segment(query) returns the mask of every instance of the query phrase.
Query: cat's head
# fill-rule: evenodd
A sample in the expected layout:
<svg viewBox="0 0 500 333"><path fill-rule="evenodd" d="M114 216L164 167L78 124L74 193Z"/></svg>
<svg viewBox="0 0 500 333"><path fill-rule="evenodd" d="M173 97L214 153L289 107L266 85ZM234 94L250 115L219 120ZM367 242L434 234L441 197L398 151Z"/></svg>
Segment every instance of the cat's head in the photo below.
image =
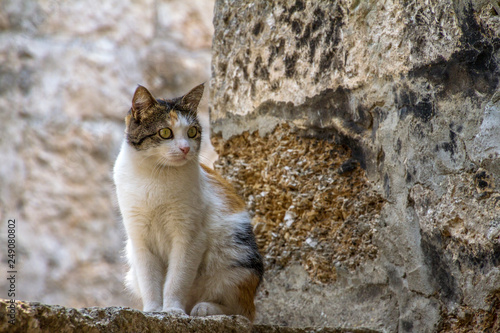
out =
<svg viewBox="0 0 500 333"><path fill-rule="evenodd" d="M200 84L184 96L169 100L155 99L151 93L143 86L138 86L133 96L131 108L126 118L126 139L128 144L134 148L144 159L156 159L156 163L167 166L182 166L187 162L198 157L201 143L201 127L197 115L197 109L203 93L204 85Z"/></svg>

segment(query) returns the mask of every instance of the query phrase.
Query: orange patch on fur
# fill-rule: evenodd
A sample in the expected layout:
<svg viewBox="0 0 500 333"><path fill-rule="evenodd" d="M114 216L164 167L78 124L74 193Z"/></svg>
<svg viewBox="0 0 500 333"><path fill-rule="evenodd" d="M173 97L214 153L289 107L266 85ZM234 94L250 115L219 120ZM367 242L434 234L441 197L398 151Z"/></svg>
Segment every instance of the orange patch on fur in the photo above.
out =
<svg viewBox="0 0 500 333"><path fill-rule="evenodd" d="M245 203L237 193L231 184L223 178L214 170L203 164L200 165L207 174L209 179L215 186L221 190L226 200L227 205L226 206L228 213L236 213L244 211L246 207Z"/></svg>
<svg viewBox="0 0 500 333"><path fill-rule="evenodd" d="M258 276L252 273L248 279L238 286L238 296L239 304L242 310L242 315L246 316L252 323L255 318L255 314L256 310L254 302L255 295L258 287L260 283L260 280Z"/></svg>
<svg viewBox="0 0 500 333"><path fill-rule="evenodd" d="M170 119L173 121L178 121L178 116L176 112L174 111L170 111L169 116L170 114Z"/></svg>
<svg viewBox="0 0 500 333"><path fill-rule="evenodd" d="M130 114L126 116L125 119L126 126L125 129L127 130L129 127L132 117L132 115Z"/></svg>

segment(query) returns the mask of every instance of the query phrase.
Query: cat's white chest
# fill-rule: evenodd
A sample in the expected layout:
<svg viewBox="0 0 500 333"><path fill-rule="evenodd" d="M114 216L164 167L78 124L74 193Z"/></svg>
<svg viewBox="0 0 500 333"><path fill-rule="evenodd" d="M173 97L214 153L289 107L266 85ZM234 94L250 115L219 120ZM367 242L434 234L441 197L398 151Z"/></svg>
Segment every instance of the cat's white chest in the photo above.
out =
<svg viewBox="0 0 500 333"><path fill-rule="evenodd" d="M130 159L126 151L122 150L116 161L114 173L114 178L117 189L117 196L127 234L145 238L152 247L156 247L156 243L167 242L180 234L184 234L188 231L194 229L202 223L203 218L201 212L204 205L200 193L198 166L193 163L180 169L168 168L159 169L146 165L141 165ZM197 206L201 209L192 209Z"/></svg>

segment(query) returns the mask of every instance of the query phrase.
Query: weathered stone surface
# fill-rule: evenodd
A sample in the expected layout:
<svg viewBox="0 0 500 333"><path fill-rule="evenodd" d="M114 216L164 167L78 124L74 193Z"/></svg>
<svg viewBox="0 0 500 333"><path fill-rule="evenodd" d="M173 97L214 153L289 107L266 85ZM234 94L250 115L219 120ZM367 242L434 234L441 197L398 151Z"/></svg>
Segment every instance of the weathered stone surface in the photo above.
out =
<svg viewBox="0 0 500 333"><path fill-rule="evenodd" d="M120 333L135 332L156 332L189 333L193 332L220 333L243 333L247 332L262 333L374 333L377 331L366 329L331 328L291 328L268 325L259 325L253 326L245 317L237 316L192 317L185 315L176 315L161 313L148 313L124 307L113 307L101 308L95 307L78 309L32 302L25 302L19 301L12 303L6 300L0 299L0 332L19 333L59 332L63 333L80 332Z"/></svg>
<svg viewBox="0 0 500 333"><path fill-rule="evenodd" d="M301 326L305 323L319 327L332 326L332 320L354 327L364 327L368 321L372 327L393 331L397 329L398 316L394 309L396 302L393 291L387 286L388 277L378 258L378 244L373 242L380 222L380 211L385 202L375 192L358 163L353 163L348 148L325 140L300 136L302 132L287 125L281 125L263 137L256 133L247 133L224 140L217 136L213 138L214 146L220 157L214 168L229 178L244 197L253 220L257 242L264 256L264 261L268 271L257 297L257 321L278 324L284 327ZM372 311L373 303L379 304L376 312Z"/></svg>
<svg viewBox="0 0 500 333"><path fill-rule="evenodd" d="M251 332L251 324L246 318L238 316L191 317L158 313L147 313L128 308L116 307L99 308L95 307L79 309L67 308L60 306L18 301L14 305L14 310L6 300L0 300L0 332L20 332L26 333L39 332L147 332L232 332L236 333L243 332ZM15 318L9 317L14 311ZM14 318L14 324L8 322Z"/></svg>
<svg viewBox="0 0 500 333"><path fill-rule="evenodd" d="M373 241L379 250L375 269L382 278L375 288L383 296L366 300L364 312L357 307L358 298L350 291L364 290L373 284L369 274L363 274L373 263L367 262L354 270L346 271L344 283L335 282L295 291L291 286L298 273L295 268L270 266L264 289L269 292L282 290L281 296L272 297L260 296L261 324L286 319L288 323L300 322L307 325L355 325L363 321L370 327L400 332L445 330L453 328L483 330L498 326L493 312L498 311L497 292L500 288L499 179L498 133L500 58L500 21L491 1L424 1L408 2L378 1L216 1L215 8L210 110L215 123L213 129L226 139L246 131L262 130L262 134L271 133L276 124L286 122L300 128L307 134L349 146L353 156L365 170L374 187L386 200ZM330 315L323 318L321 307L328 307ZM295 297L312 300L298 305ZM366 322L366 310L374 321ZM470 313L463 319L461 312ZM335 290L335 296L327 290Z"/></svg>
<svg viewBox="0 0 500 333"><path fill-rule="evenodd" d="M141 0L137 1L109 1L7 0L0 2L0 126L0 149L2 156L0 167L0 218L3 227L0 231L0 244L5 245L7 219L16 219L16 268L18 272L16 298L77 307L118 305L135 306L123 289L124 266L121 260L124 235L114 200L111 170L123 136L124 119L137 84L147 85L158 98L178 96L209 78L213 1L197 1L195 6L188 7L184 1ZM0 290L7 290L5 278L0 280ZM1 262L6 262L6 251L0 251ZM205 113L204 120L207 125L206 98L202 107Z"/></svg>
<svg viewBox="0 0 500 333"><path fill-rule="evenodd" d="M266 264L272 267L282 267L299 262L308 272L313 281L325 283L337 280L337 270L348 268L353 269L365 262L376 258L378 250L373 239L380 221L380 212L385 202L374 190L359 165L353 162L348 148L323 140L301 137L301 132L286 125L281 125L265 137L249 132L226 141L219 137L213 137L214 146L220 157L214 167L227 177L244 197L249 211L253 218L255 235Z"/></svg>

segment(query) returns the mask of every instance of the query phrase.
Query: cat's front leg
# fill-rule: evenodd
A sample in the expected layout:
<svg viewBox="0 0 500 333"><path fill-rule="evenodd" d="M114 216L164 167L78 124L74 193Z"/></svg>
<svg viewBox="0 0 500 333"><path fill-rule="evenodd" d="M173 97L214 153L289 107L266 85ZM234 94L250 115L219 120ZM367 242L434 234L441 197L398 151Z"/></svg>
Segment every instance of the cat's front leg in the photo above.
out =
<svg viewBox="0 0 500 333"><path fill-rule="evenodd" d="M127 253L130 263L132 266L136 276L143 304L143 312L159 312L163 310L162 288L164 280L164 274L165 270L163 265L159 258L150 252L141 242L136 240L137 241L132 241L130 248L131 253Z"/></svg>
<svg viewBox="0 0 500 333"><path fill-rule="evenodd" d="M205 243L199 239L194 240L174 243L169 258L168 272L164 288L163 299L163 311L168 312L179 312L186 313L187 298L194 282L204 251Z"/></svg>

